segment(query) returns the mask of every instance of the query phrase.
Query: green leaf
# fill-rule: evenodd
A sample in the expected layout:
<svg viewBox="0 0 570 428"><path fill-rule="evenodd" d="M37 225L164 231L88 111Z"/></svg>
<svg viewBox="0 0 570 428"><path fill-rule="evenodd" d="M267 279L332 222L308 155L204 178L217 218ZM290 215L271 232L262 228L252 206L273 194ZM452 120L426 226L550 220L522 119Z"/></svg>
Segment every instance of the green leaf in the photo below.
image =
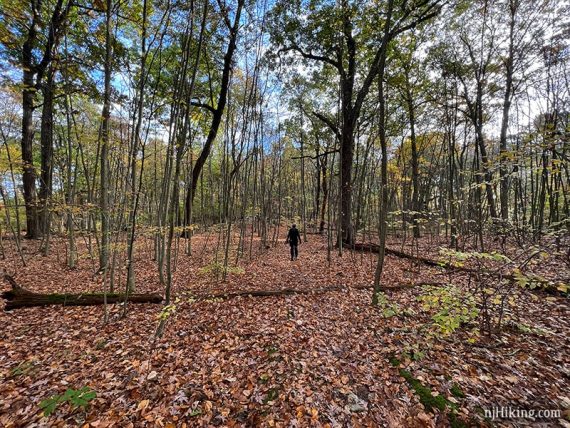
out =
<svg viewBox="0 0 570 428"><path fill-rule="evenodd" d="M55 396L41 401L39 405L42 410L43 408L43 412L44 416L50 416L55 410L58 404L58 399L61 397L57 396Z"/></svg>

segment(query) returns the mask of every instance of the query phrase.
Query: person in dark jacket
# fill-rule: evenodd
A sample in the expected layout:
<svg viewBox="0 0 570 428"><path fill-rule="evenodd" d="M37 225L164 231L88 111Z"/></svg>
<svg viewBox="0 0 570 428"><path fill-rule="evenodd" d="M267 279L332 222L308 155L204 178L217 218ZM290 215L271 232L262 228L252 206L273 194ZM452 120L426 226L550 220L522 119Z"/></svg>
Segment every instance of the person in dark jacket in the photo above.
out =
<svg viewBox="0 0 570 428"><path fill-rule="evenodd" d="M299 231L296 226L296 224L293 224L288 233L286 243L289 243L290 247L291 259L292 261L297 259L298 255L298 246L301 242L301 239Z"/></svg>

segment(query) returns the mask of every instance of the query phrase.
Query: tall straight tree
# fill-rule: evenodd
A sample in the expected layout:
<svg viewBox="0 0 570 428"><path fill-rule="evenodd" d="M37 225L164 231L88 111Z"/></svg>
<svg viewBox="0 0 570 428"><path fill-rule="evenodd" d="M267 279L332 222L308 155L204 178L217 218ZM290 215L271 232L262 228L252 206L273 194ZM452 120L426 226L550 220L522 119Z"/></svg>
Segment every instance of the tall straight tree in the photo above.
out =
<svg viewBox="0 0 570 428"><path fill-rule="evenodd" d="M105 11L105 45L104 68L104 86L102 116L101 132L100 169L100 201L101 223L101 239L99 257L100 270L106 272L108 266L109 250L109 222L110 218L109 211L109 154L110 132L111 92L112 57L113 53L112 44L112 24L113 0L107 0Z"/></svg>
<svg viewBox="0 0 570 428"><path fill-rule="evenodd" d="M40 137L41 145L41 168L39 197L40 209L38 222L42 234L49 235L49 229L48 200L51 195L52 186L53 154L53 119L55 75L55 68L52 63L48 68L44 85L42 89L43 97ZM46 254L48 247L47 238L44 247Z"/></svg>
<svg viewBox="0 0 570 428"><path fill-rule="evenodd" d="M314 113L340 136L341 146L340 150L341 228L342 241L350 246L355 239L352 221L352 173L354 156L355 132L364 102L374 81L384 70L389 43L401 34L434 17L439 13L441 0L422 0L411 3L404 0L389 0L380 5L358 1L340 0L336 5L326 1L308 2L301 0L290 1L280 0L273 10L272 38L282 52L293 52L305 60L320 63L323 67L332 68L339 79L340 109L340 127L328 114ZM306 9L313 12L307 16Z"/></svg>

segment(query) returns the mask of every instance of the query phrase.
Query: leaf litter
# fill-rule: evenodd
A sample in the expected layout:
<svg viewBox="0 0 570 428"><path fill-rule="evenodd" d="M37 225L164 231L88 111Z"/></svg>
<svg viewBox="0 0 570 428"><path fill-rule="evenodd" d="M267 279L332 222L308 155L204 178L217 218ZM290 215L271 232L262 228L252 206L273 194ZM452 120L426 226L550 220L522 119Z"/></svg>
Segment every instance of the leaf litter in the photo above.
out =
<svg viewBox="0 0 570 428"><path fill-rule="evenodd" d="M371 254L332 251L330 265L327 260L326 239L316 236L300 246L300 260L290 262L287 247L280 243L268 250L258 249L239 263L241 270L228 273L226 282L203 271L217 259L211 237L193 237L193 255L177 254L174 280L175 312L169 317L164 337L154 340L160 305L131 305L125 319L120 306L110 307L110 322L103 325L103 307L48 307L24 309L0 314L0 427L75 426L98 427L151 426L247 426L304 427L449 426L451 412L468 426L487 424L482 409L502 405L522 408L567 409L570 400L569 331L570 316L567 298L523 293L520 320L530 331L507 329L496 347L470 343L461 329L450 337L426 339L424 332L430 321L417 299L423 288L419 286L385 292L388 300L401 310L393 317L370 305L371 290L354 287L372 284L376 258ZM82 257L76 269L65 268L65 241L54 239L53 250L47 258L36 255L37 243L24 243L28 267L21 267L15 257L2 262L4 268L15 276L19 284L37 293L101 291L101 282L89 257ZM465 275L414 264L388 255L382 281L387 287L422 282L466 283ZM344 289L327 293L224 299L194 299L199 295L220 291L302 289L342 285ZM69 389L87 386L97 394L85 409L61 405L48 417L43 415L39 402ZM157 269L145 243L136 254L136 292L161 292ZM456 406L456 410L428 410L410 384L399 373L404 367L436 396L441 395ZM563 419L552 421L516 421L520 425L565 424ZM437 254L437 244L421 241L424 254ZM397 355L398 365L390 362Z"/></svg>

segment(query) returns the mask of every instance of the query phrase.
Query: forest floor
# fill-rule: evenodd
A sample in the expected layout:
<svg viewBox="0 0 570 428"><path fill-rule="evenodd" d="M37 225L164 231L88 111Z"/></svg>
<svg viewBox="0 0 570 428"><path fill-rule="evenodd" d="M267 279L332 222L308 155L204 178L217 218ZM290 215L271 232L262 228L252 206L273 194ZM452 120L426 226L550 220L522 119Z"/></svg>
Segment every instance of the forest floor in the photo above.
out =
<svg viewBox="0 0 570 428"><path fill-rule="evenodd" d="M454 283L460 288L469 285L468 275L388 256L383 275L384 286L415 285L385 292L386 299L379 307L371 307L372 290L355 287L372 284L377 255L344 251L342 258L334 250L328 263L326 240L313 234L300 248L300 258L292 263L282 240L275 246L243 258L223 282L214 278L217 243L212 234L193 237L193 256L188 256L179 248L174 279L175 309L168 318L163 338L153 340L162 306L154 304L130 305L125 319L119 305L110 307L110 320L103 324L103 306L29 308L0 313L0 427L86 426L97 427L181 426L402 427L457 426L569 426L570 386L570 309L568 297L517 289L516 298L506 311L509 318L500 337L473 339L474 322L467 323L448 335L433 333L433 312L426 309L418 298L434 290L419 283ZM38 254L39 241L24 242L25 268L12 253L0 263L22 286L37 293L101 291L100 277L81 242L78 268L65 267L65 239L54 239L51 254L44 258ZM150 242L142 242L136 257L137 292L163 291L150 252ZM196 297L217 291L248 290L309 289L343 285L343 290L314 294L204 299ZM97 394L85 409L61 402L50 416L44 416L39 403L70 388L77 389L87 386ZM549 409L562 411L560 419L485 419L483 410L502 406L530 410ZM534 265L546 275L570 275L568 267L555 257ZM440 241L422 238L417 253L437 259ZM252 247L260 248L257 238Z"/></svg>

